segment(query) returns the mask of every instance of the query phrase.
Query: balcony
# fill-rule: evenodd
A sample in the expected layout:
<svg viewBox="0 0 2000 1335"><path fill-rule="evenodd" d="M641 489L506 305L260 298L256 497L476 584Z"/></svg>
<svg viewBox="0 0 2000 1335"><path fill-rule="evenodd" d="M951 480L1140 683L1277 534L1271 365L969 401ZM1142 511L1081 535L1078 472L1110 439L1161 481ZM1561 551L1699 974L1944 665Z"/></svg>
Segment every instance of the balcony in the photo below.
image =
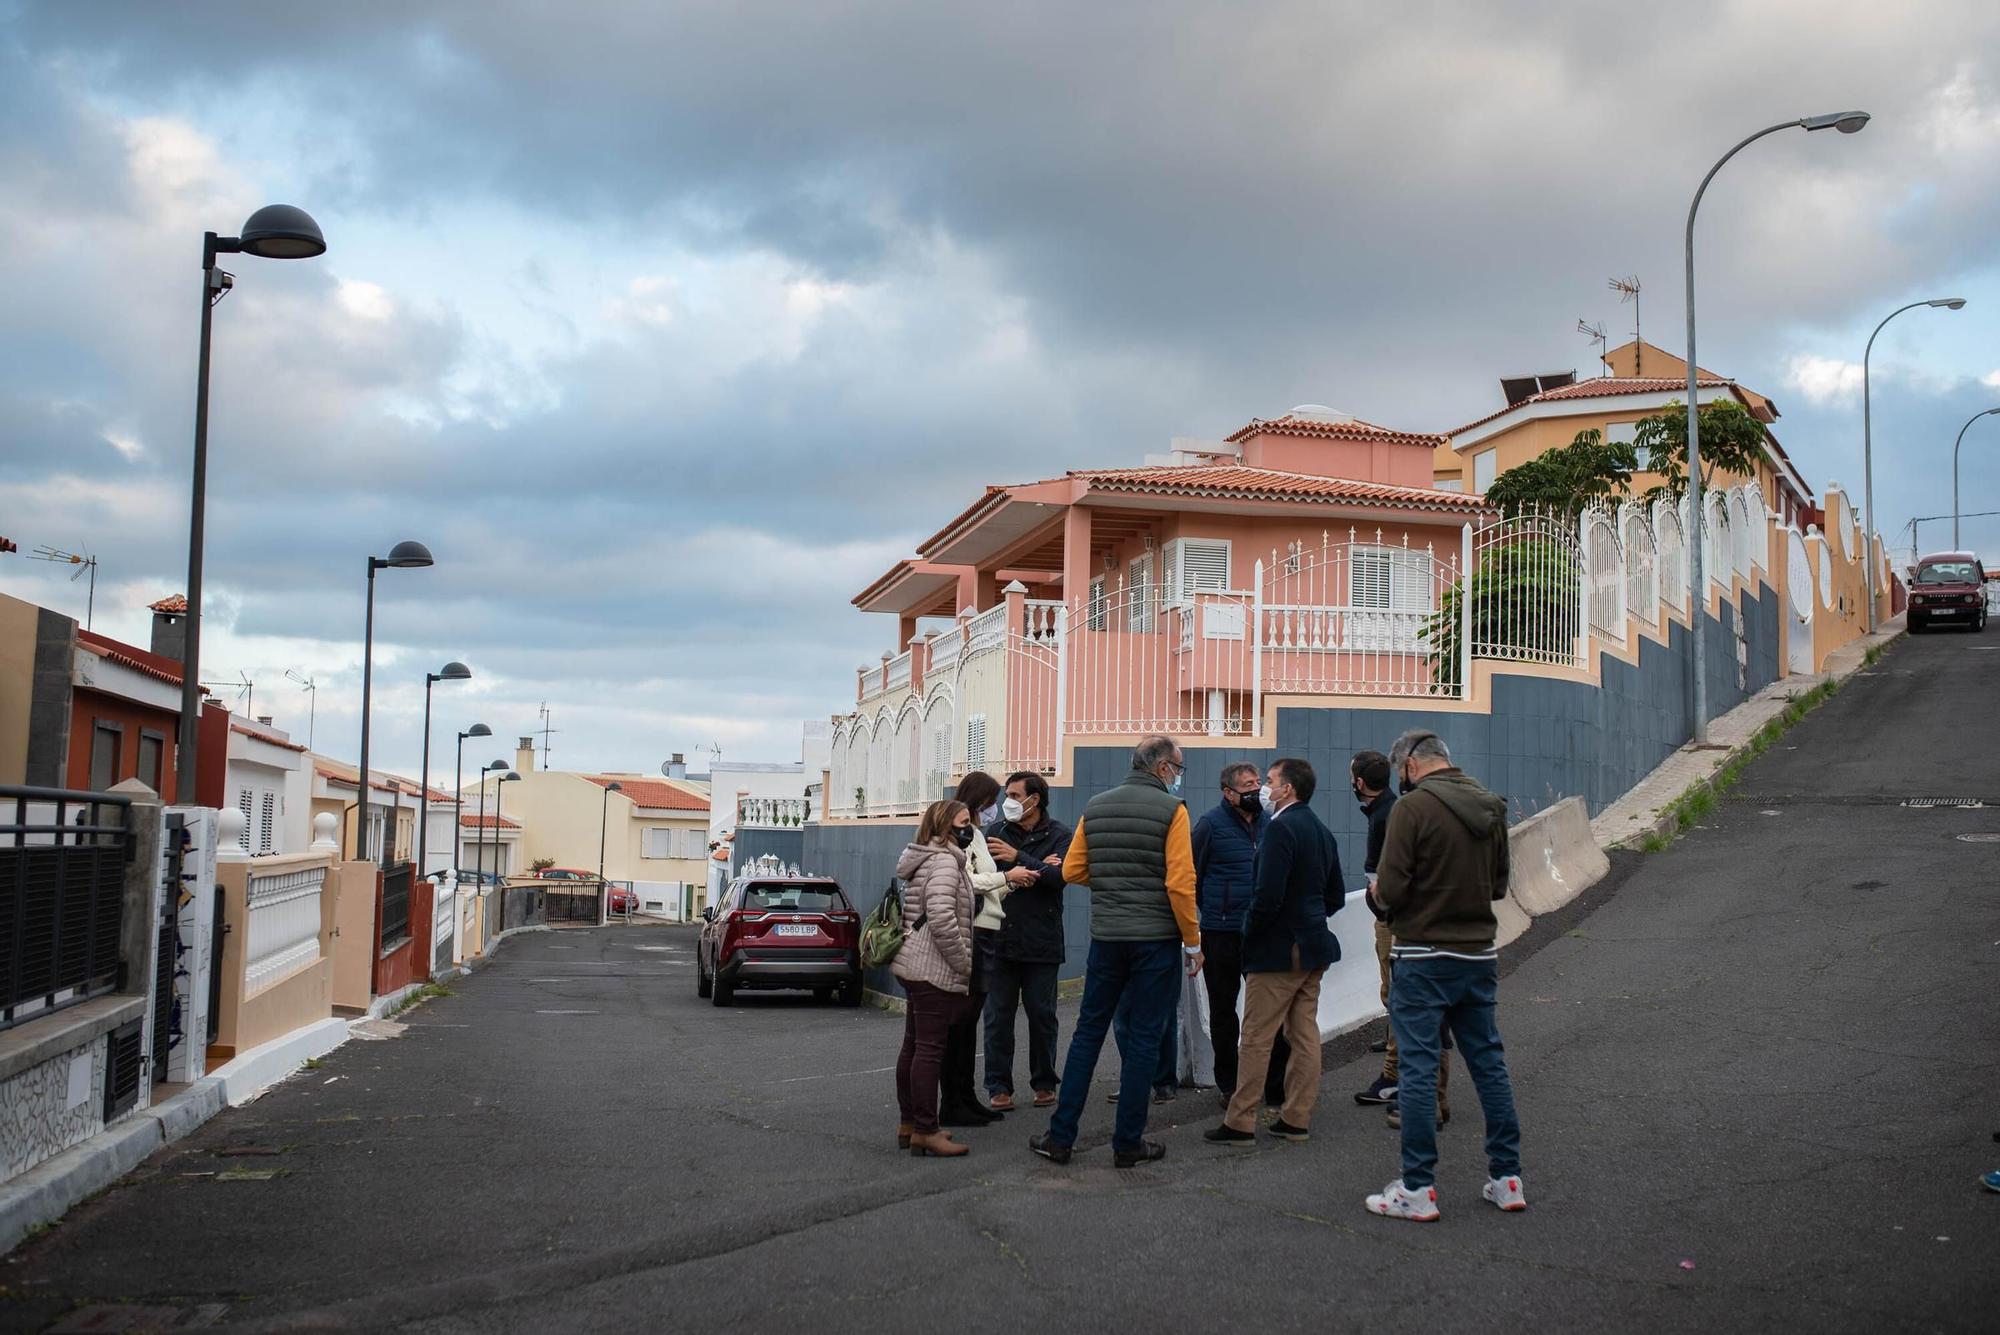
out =
<svg viewBox="0 0 2000 1335"><path fill-rule="evenodd" d="M812 816L811 803L806 798L745 797L738 801L736 828L783 828L804 826Z"/></svg>

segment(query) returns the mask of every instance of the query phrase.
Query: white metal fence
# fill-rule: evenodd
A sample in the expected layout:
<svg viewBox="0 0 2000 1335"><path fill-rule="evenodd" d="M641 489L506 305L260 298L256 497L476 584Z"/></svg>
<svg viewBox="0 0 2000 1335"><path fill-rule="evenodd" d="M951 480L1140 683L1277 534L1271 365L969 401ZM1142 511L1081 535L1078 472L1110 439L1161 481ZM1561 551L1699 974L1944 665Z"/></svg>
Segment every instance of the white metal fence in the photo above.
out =
<svg viewBox="0 0 2000 1335"><path fill-rule="evenodd" d="M1469 550L1445 553L1384 542L1378 529L1371 540L1351 527L1342 542L1323 532L1317 546L1292 545L1262 563L1261 599L1249 611L1262 661L1258 679L1264 691L1372 695L1457 694L1460 678L1458 656L1445 652L1435 622L1459 581L1460 563Z"/></svg>

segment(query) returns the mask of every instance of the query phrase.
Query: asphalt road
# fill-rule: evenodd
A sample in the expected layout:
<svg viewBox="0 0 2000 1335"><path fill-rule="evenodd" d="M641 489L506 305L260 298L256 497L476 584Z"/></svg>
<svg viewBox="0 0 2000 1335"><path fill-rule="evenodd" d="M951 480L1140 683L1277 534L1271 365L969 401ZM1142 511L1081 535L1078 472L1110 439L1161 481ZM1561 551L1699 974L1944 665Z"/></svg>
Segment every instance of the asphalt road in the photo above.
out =
<svg viewBox="0 0 2000 1335"><path fill-rule="evenodd" d="M914 1160L893 1150L896 1017L753 996L725 1011L695 999L690 937L667 927L534 934L509 941L495 964L412 1012L400 1038L352 1042L250 1106L224 1114L0 1264L5 1326L38 1331L111 1302L276 1329L896 1331L1128 1329L1990 1331L2000 1304L2000 1198L1975 1185L2000 1160L1995 958L2000 956L2000 845L1956 838L2000 831L2000 634L1906 640L1758 761L1704 829L1628 866L1512 951L1501 1010L1523 1121L1528 1212L1504 1217L1477 1198L1484 1171L1468 1081L1442 1139L1441 1224L1416 1226L1367 1216L1360 1199L1397 1173L1395 1137L1348 1097L1370 1074L1357 1037L1335 1044L1311 1143L1224 1152L1198 1139L1216 1115L1212 1096L1187 1093L1154 1122L1171 1155L1162 1165L1121 1173L1109 1164L1109 1107L1094 1093L1078 1160L1056 1169L1024 1150L1047 1114L1025 1111L966 1137L975 1153L960 1161ZM1912 810L1908 797L1981 797L1984 810Z"/></svg>

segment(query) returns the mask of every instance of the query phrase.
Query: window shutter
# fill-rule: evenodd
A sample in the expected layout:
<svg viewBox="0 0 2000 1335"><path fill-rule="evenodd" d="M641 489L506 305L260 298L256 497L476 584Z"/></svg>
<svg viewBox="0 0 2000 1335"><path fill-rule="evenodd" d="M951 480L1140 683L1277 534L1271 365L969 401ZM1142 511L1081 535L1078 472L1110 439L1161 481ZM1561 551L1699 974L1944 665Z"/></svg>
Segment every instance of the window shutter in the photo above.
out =
<svg viewBox="0 0 2000 1335"><path fill-rule="evenodd" d="M1380 549L1366 548L1352 548L1350 602L1355 608L1388 609L1391 605L1391 577L1388 553Z"/></svg>
<svg viewBox="0 0 2000 1335"><path fill-rule="evenodd" d="M1107 612L1106 607L1106 584L1104 576L1100 575L1089 581L1089 604L1086 622L1086 630L1102 632L1106 629Z"/></svg>
<svg viewBox="0 0 2000 1335"><path fill-rule="evenodd" d="M259 852L267 854L274 852L273 844L276 798L272 792L267 791L262 794L259 834Z"/></svg>
<svg viewBox="0 0 2000 1335"><path fill-rule="evenodd" d="M1164 544L1162 552L1164 562L1163 579L1163 605L1169 607L1180 606L1191 589L1183 581L1182 558L1183 540L1173 539Z"/></svg>
<svg viewBox="0 0 2000 1335"><path fill-rule="evenodd" d="M1182 583L1189 592L1226 590L1229 586L1230 543L1226 540L1206 539L1188 539L1183 544L1184 573Z"/></svg>
<svg viewBox="0 0 2000 1335"><path fill-rule="evenodd" d="M986 762L986 714L980 713L969 716L967 723L967 740L966 757L968 770L984 769Z"/></svg>
<svg viewBox="0 0 2000 1335"><path fill-rule="evenodd" d="M1432 596L1430 562L1425 553L1409 550L1390 552L1391 585L1389 606L1398 611L1432 611Z"/></svg>
<svg viewBox="0 0 2000 1335"><path fill-rule="evenodd" d="M1135 633L1146 633L1152 630L1153 570L1153 555L1149 552L1131 560L1128 569L1128 629Z"/></svg>

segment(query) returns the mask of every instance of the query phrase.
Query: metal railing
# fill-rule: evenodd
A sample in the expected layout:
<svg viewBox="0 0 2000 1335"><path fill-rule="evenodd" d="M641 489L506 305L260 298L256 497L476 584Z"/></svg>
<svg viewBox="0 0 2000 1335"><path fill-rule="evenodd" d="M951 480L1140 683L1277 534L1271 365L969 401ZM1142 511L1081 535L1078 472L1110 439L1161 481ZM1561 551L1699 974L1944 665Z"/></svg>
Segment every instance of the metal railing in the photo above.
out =
<svg viewBox="0 0 2000 1335"><path fill-rule="evenodd" d="M0 1030L117 989L121 980L125 869L135 853L127 799L106 794L30 787L0 787Z"/></svg>
<svg viewBox="0 0 2000 1335"><path fill-rule="evenodd" d="M384 869L382 873L382 901L381 950L385 955L411 936L410 904L413 881L414 865L405 861Z"/></svg>

